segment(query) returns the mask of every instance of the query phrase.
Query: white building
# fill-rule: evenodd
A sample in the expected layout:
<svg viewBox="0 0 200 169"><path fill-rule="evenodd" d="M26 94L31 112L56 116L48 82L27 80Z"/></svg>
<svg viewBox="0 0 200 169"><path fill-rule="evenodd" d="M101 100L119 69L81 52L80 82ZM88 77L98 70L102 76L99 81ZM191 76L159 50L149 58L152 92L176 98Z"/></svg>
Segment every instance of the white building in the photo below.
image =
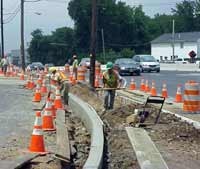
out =
<svg viewBox="0 0 200 169"><path fill-rule="evenodd" d="M197 40L200 39L200 32L185 32L183 33L176 33L175 35L174 42L174 50L175 50L174 54L176 58L190 58L188 54L192 51L200 53L197 50L199 47ZM173 41L172 34L168 33L169 34L164 34L152 41L151 42L151 54L158 60L173 60L173 56L172 58L173 52L172 43ZM198 57L200 57L199 55L198 53Z"/></svg>

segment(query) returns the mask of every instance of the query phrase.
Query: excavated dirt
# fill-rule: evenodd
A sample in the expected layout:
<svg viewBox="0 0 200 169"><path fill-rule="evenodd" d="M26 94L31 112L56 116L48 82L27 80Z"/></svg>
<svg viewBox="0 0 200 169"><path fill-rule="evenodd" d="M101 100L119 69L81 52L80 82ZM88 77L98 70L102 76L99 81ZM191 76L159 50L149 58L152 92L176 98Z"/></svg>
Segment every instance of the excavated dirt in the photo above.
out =
<svg viewBox="0 0 200 169"><path fill-rule="evenodd" d="M155 125L148 125L145 127L149 134L152 139L161 153L167 164L170 169L199 169L200 163L200 130L195 129L193 126L185 122L181 122L180 119L173 115L169 114L161 113L160 120L159 124ZM127 126L126 121L126 117L133 113L135 108L141 108L141 105L132 104L123 102L117 96L115 109L106 113L102 115L103 104L102 103L102 96L98 96L92 92L86 87L81 85L82 86L75 86L71 88L71 92L76 95L77 95L90 104L94 107L99 114L103 120L106 126L107 156L107 164L105 168L120 168L139 168L137 162L136 157L128 140L124 127ZM148 111L150 111L150 116L145 123L153 124L155 120L158 110L151 105Z"/></svg>
<svg viewBox="0 0 200 169"><path fill-rule="evenodd" d="M103 167L105 169L138 169L140 168L137 162L136 156L128 139L125 129L123 125L123 121L127 115L131 114L131 112L125 111L129 109L128 107L121 107L121 109L119 103L117 107L117 108L121 110L122 111L115 111L108 113L103 116L101 116L105 124L105 154L104 158ZM95 97L93 92L89 91L90 90L86 87L80 86L76 86L71 88L70 92L78 96L82 99L87 102L94 107L99 114L100 115L102 115L102 101L100 97Z"/></svg>

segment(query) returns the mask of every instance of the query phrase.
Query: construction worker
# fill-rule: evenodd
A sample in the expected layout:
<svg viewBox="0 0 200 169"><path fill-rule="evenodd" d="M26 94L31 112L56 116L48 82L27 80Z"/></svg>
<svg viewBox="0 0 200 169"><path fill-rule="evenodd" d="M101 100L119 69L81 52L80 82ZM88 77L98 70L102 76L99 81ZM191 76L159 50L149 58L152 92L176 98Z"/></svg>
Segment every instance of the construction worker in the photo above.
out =
<svg viewBox="0 0 200 169"><path fill-rule="evenodd" d="M70 86L68 82L67 83L67 78L65 74L59 71L58 71L56 67L51 67L49 70L51 74L51 79L55 81L57 85L58 85L62 88L60 88L61 92L61 94L63 97L65 105L68 105L68 98L69 88Z"/></svg>
<svg viewBox="0 0 200 169"><path fill-rule="evenodd" d="M118 74L117 73L113 68L113 64L112 62L108 62L106 65L106 69L107 69L103 74L103 86L105 90L105 96L104 105L105 111L108 110L113 109L115 97L115 92L116 90L119 86L121 82L121 81Z"/></svg>
<svg viewBox="0 0 200 169"><path fill-rule="evenodd" d="M3 72L6 77L7 69L8 65L9 67L9 62L7 58L7 56L3 56L5 57L0 61L2 62Z"/></svg>
<svg viewBox="0 0 200 169"><path fill-rule="evenodd" d="M75 75L75 79L77 80L78 64L78 60L76 55L74 53L73 58L73 65L72 63L73 72Z"/></svg>

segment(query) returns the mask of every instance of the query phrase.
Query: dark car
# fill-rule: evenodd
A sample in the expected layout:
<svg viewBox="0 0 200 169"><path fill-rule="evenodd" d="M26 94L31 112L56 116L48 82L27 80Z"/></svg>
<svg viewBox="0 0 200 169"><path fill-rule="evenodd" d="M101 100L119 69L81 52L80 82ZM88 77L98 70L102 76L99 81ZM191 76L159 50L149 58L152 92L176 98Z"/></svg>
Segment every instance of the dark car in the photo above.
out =
<svg viewBox="0 0 200 169"><path fill-rule="evenodd" d="M114 66L118 68L119 69L119 73L120 75L124 75L128 74L131 75L135 75L140 76L140 68L138 64L133 60L129 58L120 58L122 59L117 59L115 62Z"/></svg>
<svg viewBox="0 0 200 169"><path fill-rule="evenodd" d="M33 70L38 70L36 69L43 70L44 70L44 65L40 62L33 62L33 63L28 65L27 68L28 69L32 71Z"/></svg>

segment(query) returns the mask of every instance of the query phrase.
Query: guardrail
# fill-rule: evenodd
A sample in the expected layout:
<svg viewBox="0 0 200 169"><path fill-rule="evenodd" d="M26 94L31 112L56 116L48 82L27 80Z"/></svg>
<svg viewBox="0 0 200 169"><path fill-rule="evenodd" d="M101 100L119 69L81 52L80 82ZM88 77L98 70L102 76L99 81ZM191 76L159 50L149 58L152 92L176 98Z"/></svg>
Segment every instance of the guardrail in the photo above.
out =
<svg viewBox="0 0 200 169"><path fill-rule="evenodd" d="M102 168L103 154L104 142L103 127L103 123L99 117L94 109L88 104L83 101L77 97L71 94L69 94L69 105L73 112L79 117L80 117L86 127L88 131L91 135L91 144L90 149L89 156L86 162L83 167L83 169L100 169Z"/></svg>

